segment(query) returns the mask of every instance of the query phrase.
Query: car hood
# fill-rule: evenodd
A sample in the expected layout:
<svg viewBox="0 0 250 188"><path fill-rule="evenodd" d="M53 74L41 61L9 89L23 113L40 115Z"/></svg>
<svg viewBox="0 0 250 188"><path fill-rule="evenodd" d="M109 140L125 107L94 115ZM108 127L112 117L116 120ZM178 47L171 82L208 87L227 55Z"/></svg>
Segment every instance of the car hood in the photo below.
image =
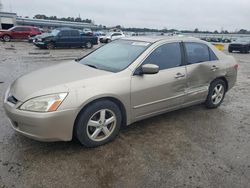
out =
<svg viewBox="0 0 250 188"><path fill-rule="evenodd" d="M14 81L10 88L10 94L14 96L18 100L23 102L28 99L38 96L49 94L53 93L68 92L70 88L70 84L81 81L84 83L84 81L101 76L112 74L111 72L96 69L80 64L74 61L70 61L72 62L63 63L38 70L27 74L20 77Z"/></svg>
<svg viewBox="0 0 250 188"><path fill-rule="evenodd" d="M36 36L35 38L39 39L43 39L47 38L54 37L51 33L43 33L41 34Z"/></svg>
<svg viewBox="0 0 250 188"><path fill-rule="evenodd" d="M0 30L0 32L9 32L9 30Z"/></svg>

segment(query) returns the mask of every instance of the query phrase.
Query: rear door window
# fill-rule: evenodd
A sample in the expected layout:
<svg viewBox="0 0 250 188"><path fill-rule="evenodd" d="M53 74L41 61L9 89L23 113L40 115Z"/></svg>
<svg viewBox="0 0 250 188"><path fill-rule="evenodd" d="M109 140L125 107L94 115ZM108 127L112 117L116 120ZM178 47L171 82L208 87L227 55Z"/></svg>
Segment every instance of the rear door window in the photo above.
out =
<svg viewBox="0 0 250 188"><path fill-rule="evenodd" d="M15 27L15 28L11 30L13 31L19 31L17 32L22 31L23 31L21 27Z"/></svg>
<svg viewBox="0 0 250 188"><path fill-rule="evenodd" d="M65 30L60 32L61 36L66 37L71 36L71 31L69 30Z"/></svg>
<svg viewBox="0 0 250 188"><path fill-rule="evenodd" d="M208 46L204 44L200 43L186 42L188 43L185 43L186 54L187 58L187 63L190 64L202 63L203 62L210 61L210 52Z"/></svg>
<svg viewBox="0 0 250 188"><path fill-rule="evenodd" d="M79 31L75 30L71 30L71 36L75 36L73 37L78 36L79 36Z"/></svg>
<svg viewBox="0 0 250 188"><path fill-rule="evenodd" d="M21 27L22 31L31 31L31 29L27 27L22 27L22 29Z"/></svg>

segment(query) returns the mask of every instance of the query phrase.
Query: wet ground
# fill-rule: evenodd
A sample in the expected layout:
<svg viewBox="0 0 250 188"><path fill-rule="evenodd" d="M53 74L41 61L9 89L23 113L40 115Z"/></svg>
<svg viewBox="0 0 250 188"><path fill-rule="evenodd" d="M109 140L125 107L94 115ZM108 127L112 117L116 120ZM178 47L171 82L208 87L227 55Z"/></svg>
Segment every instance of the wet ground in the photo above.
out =
<svg viewBox="0 0 250 188"><path fill-rule="evenodd" d="M13 131L1 105L0 110L0 188L13 187L23 188L56 187L116 187L120 188L135 187L185 187L206 188L210 187L217 188L247 188L250 184L250 54L238 54L233 54L238 61L240 66L237 85L228 93L221 107L213 110L207 110L204 106L200 105L169 113L136 123L122 130L116 140L104 146L92 149L87 149L74 142L41 143L21 136ZM2 97L8 85L19 76L30 71L80 57L88 52L88 50L80 49L40 50L25 42L18 42L4 43L0 42L0 101L2 105Z"/></svg>

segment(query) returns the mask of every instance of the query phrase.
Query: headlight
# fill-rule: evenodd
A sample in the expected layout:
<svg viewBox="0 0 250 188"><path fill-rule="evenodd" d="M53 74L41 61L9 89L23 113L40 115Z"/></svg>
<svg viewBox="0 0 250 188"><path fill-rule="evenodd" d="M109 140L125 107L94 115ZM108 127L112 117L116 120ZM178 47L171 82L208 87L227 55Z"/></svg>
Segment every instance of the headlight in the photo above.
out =
<svg viewBox="0 0 250 188"><path fill-rule="evenodd" d="M38 97L31 99L27 101L23 104L21 105L19 109L22 110L37 112L52 112L57 110L57 109L66 97L67 95L67 93L61 93L57 94L54 94Z"/></svg>

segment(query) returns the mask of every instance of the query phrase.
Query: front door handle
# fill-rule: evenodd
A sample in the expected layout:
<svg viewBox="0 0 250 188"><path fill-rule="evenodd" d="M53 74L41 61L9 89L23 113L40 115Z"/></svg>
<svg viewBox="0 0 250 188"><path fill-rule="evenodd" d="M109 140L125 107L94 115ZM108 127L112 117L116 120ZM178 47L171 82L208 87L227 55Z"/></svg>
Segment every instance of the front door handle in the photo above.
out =
<svg viewBox="0 0 250 188"><path fill-rule="evenodd" d="M215 65L212 65L211 68L212 71L214 71L220 68Z"/></svg>
<svg viewBox="0 0 250 188"><path fill-rule="evenodd" d="M180 78L185 77L185 74L179 73L178 72L175 76L176 79Z"/></svg>

